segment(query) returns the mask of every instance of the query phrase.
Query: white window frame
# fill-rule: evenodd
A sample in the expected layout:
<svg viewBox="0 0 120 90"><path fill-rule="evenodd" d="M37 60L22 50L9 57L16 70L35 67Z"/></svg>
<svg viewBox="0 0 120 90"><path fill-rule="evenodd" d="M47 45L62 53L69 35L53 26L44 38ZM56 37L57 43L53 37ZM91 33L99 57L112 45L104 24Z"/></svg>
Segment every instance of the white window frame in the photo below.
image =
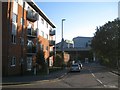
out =
<svg viewBox="0 0 120 90"><path fill-rule="evenodd" d="M46 26L48 29L48 23L46 21Z"/></svg>
<svg viewBox="0 0 120 90"><path fill-rule="evenodd" d="M48 39L48 34L46 34L46 39Z"/></svg>
<svg viewBox="0 0 120 90"><path fill-rule="evenodd" d="M15 67L16 65L16 57L12 57L12 58L10 63L11 67Z"/></svg>
<svg viewBox="0 0 120 90"><path fill-rule="evenodd" d="M42 30L41 33L42 37L44 37L44 32Z"/></svg>
<svg viewBox="0 0 120 90"><path fill-rule="evenodd" d="M46 48L47 52L49 48L47 45Z"/></svg>
<svg viewBox="0 0 120 90"><path fill-rule="evenodd" d="M44 24L44 20L45 19L41 18L41 23Z"/></svg>

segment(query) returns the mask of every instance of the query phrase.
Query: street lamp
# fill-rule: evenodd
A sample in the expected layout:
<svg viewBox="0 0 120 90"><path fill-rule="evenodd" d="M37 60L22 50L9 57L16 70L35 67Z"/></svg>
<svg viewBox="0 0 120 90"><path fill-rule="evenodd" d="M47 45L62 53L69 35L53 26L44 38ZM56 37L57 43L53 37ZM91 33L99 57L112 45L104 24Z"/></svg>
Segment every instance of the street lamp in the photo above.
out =
<svg viewBox="0 0 120 90"><path fill-rule="evenodd" d="M67 20L66 19L62 19L62 38L61 45L62 57L63 62L64 61L64 57L63 44L64 40L63 35L63 21Z"/></svg>
<svg viewBox="0 0 120 90"><path fill-rule="evenodd" d="M62 41L63 39L63 21L67 20L66 19L62 19Z"/></svg>

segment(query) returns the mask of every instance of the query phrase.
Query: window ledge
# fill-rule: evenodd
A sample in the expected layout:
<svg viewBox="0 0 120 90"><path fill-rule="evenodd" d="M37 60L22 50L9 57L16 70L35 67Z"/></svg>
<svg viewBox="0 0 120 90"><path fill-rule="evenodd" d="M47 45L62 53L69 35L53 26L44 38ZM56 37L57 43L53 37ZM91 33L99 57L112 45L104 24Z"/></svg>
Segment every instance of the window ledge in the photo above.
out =
<svg viewBox="0 0 120 90"><path fill-rule="evenodd" d="M11 67L15 67L15 65L11 65Z"/></svg>

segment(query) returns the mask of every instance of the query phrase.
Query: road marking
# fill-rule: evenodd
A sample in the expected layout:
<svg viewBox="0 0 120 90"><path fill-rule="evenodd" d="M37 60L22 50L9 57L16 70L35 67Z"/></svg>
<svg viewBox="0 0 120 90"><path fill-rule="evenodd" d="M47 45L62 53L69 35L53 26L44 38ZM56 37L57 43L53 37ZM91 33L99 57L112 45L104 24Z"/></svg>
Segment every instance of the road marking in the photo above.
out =
<svg viewBox="0 0 120 90"><path fill-rule="evenodd" d="M95 76L92 72L92 76L95 77Z"/></svg>
<svg viewBox="0 0 120 90"><path fill-rule="evenodd" d="M101 81L98 79L96 79L99 83L103 85L102 81Z"/></svg>
<svg viewBox="0 0 120 90"><path fill-rule="evenodd" d="M113 85L104 85L104 87L109 88L119 88L117 86Z"/></svg>
<svg viewBox="0 0 120 90"><path fill-rule="evenodd" d="M108 72L113 75L118 76L118 75L111 72Z"/></svg>
<svg viewBox="0 0 120 90"><path fill-rule="evenodd" d="M32 84L20 84L18 85L6 85L1 87L9 87L7 88L11 87L22 86L27 86Z"/></svg>
<svg viewBox="0 0 120 90"><path fill-rule="evenodd" d="M103 82L98 79L96 77L93 73L91 73L94 78L101 84L103 85L105 84L101 83Z"/></svg>

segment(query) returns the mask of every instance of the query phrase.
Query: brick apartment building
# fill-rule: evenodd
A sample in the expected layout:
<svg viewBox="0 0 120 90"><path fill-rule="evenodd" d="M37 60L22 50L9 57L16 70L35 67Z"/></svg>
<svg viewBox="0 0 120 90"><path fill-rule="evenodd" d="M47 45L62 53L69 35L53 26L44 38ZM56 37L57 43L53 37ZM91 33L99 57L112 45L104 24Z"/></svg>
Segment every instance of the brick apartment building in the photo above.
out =
<svg viewBox="0 0 120 90"><path fill-rule="evenodd" d="M32 71L33 67L36 63L36 54L39 50L43 50L46 62L49 62L49 66L52 66L54 54L50 54L50 53L54 53L53 49L55 44L55 30L52 30L56 27L55 26L48 18L43 12L35 3L33 0L30 2L26 2L28 1L23 2L23 0L12 0L12 2L10 2L10 0L7 1L9 2L2 2L2 74L3 76L16 75L20 75L21 73L30 72Z"/></svg>

